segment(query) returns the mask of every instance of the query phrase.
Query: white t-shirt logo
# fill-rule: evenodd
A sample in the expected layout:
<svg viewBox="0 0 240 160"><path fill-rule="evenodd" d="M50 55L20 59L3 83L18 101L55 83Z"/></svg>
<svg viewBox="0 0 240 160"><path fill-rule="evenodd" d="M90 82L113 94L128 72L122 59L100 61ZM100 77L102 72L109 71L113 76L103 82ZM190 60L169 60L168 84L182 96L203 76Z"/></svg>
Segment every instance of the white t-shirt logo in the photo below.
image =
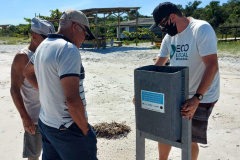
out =
<svg viewBox="0 0 240 160"><path fill-rule="evenodd" d="M176 52L176 60L188 60L188 55L189 45L187 44L183 44L185 45L175 45L177 46L171 45L172 52L171 50L170 55L170 59L172 59L172 58Z"/></svg>
<svg viewBox="0 0 240 160"><path fill-rule="evenodd" d="M170 58L171 60L174 55L176 51L176 47L173 45L171 45L171 47Z"/></svg>

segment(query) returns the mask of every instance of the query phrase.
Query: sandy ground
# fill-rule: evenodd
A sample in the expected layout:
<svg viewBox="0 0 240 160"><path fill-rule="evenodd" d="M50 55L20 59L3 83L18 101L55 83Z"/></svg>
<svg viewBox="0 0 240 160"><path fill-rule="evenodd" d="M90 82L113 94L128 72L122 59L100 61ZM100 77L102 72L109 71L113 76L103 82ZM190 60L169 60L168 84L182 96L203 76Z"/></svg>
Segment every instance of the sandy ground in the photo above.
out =
<svg viewBox="0 0 240 160"><path fill-rule="evenodd" d="M158 55L158 50L149 49L150 43L137 46L125 46L120 48L116 47L111 47L104 50L84 49L80 49L82 59L86 72L86 78L84 82L85 87L89 120L92 125L102 122L110 122L114 121L119 123L123 122L131 127L132 131L126 137L114 140L109 140L101 138L98 139L98 156L99 160L135 160L135 111L132 102L132 98L134 94L134 86L133 77L134 69L138 67L153 64L153 59ZM221 96L210 118L209 124L208 145L200 145L200 151L199 160L238 160L240 155L240 113L239 102L240 92L239 88L240 80L240 58L222 57L219 60L221 79ZM23 140L23 129L20 117L12 101L9 90L10 88L10 70L12 61L15 54L24 46L14 45L0 45L0 101L1 105L0 110L0 160L17 160L21 159ZM154 160L158 159L157 143L150 140L146 140L146 160ZM173 148L168 159L175 160L181 160L181 149Z"/></svg>

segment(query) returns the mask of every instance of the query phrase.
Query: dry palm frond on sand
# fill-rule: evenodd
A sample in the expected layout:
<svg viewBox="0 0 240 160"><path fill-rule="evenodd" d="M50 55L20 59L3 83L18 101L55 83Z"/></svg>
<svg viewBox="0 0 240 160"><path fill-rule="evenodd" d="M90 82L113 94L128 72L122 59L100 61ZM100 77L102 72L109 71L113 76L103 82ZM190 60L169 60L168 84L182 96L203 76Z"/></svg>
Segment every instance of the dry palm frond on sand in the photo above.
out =
<svg viewBox="0 0 240 160"><path fill-rule="evenodd" d="M129 132L131 131L131 128L123 123L118 123L114 122L110 123L102 122L104 123L95 124L93 127L93 128L96 133L97 137L105 138L110 139L116 139L122 137L126 137Z"/></svg>

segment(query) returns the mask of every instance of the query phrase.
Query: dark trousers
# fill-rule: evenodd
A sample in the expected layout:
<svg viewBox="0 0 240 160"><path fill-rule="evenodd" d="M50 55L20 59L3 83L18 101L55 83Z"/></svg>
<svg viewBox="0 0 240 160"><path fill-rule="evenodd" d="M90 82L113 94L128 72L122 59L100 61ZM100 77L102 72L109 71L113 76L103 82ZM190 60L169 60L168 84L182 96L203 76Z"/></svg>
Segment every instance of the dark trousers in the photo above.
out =
<svg viewBox="0 0 240 160"><path fill-rule="evenodd" d="M38 122L39 129L42 135L43 152L42 156L42 160L97 160L97 145L96 147L97 142L96 135L91 126L89 126L90 128L86 136L82 133L81 129L74 122L69 128L61 127L60 128L60 129L53 128L48 126L41 122L40 118Z"/></svg>

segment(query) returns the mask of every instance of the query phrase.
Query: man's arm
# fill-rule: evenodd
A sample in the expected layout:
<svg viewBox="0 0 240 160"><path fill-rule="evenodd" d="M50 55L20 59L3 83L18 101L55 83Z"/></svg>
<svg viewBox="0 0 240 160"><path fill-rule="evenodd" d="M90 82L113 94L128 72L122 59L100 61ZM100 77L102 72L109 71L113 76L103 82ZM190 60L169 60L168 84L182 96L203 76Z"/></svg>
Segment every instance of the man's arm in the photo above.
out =
<svg viewBox="0 0 240 160"><path fill-rule="evenodd" d="M206 68L204 73L200 84L196 92L201 94L204 95L210 86L212 82L213 81L215 76L218 71L218 61L217 54L213 54L206 56L202 57L202 59L204 63Z"/></svg>
<svg viewBox="0 0 240 160"><path fill-rule="evenodd" d="M30 60L26 66L23 71L23 75L26 77L29 82L34 88L38 89L38 85L34 69L34 66L31 62Z"/></svg>
<svg viewBox="0 0 240 160"><path fill-rule="evenodd" d="M24 81L23 70L25 66L28 62L29 61L27 55L25 54L18 53L15 57L12 64L11 71L11 88L10 90L13 101L21 117L23 124L25 130L31 134L35 134L35 127L34 123L28 114L25 108L22 97L20 91L20 89Z"/></svg>
<svg viewBox="0 0 240 160"><path fill-rule="evenodd" d="M164 66L166 63L169 57L160 57L158 56L154 64L154 65L159 66Z"/></svg>
<svg viewBox="0 0 240 160"><path fill-rule="evenodd" d="M210 86L212 82L213 81L215 76L218 71L218 63L217 54L210 54L212 55L203 56L202 59L204 63L206 68L201 81L196 92L197 93L204 95ZM184 116L182 117L190 117L190 121L191 120L200 102L194 95L191 99L189 99L184 103L183 108L181 111L181 112Z"/></svg>
<svg viewBox="0 0 240 160"><path fill-rule="evenodd" d="M72 77L66 77L61 79L61 84L62 84L68 109L71 116L73 120L78 126L82 131L84 135L86 135L89 129L87 120L85 116L85 109L83 103L79 94L79 77L74 77L70 76Z"/></svg>

